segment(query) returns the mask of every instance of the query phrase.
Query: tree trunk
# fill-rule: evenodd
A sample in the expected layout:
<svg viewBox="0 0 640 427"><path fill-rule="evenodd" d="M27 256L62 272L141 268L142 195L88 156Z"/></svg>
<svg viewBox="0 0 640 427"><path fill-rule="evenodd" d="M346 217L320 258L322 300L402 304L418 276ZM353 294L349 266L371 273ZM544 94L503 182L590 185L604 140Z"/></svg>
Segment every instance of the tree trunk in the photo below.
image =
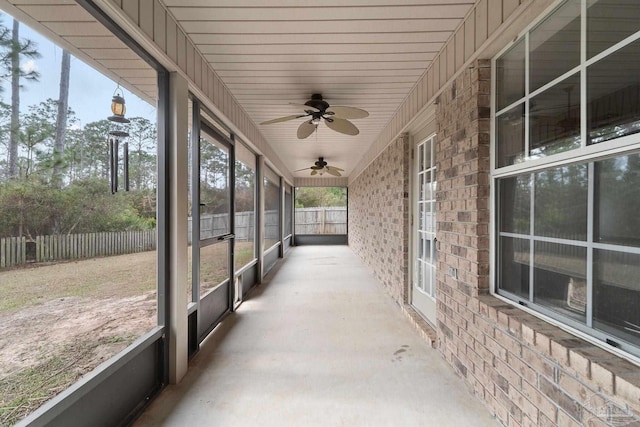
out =
<svg viewBox="0 0 640 427"><path fill-rule="evenodd" d="M20 89L20 67L19 34L19 21L13 19L11 61L11 114L10 127L9 150L9 179L18 179L18 155L19 133Z"/></svg>
<svg viewBox="0 0 640 427"><path fill-rule="evenodd" d="M53 154L52 185L57 188L62 188L62 169L64 146L66 134L69 90L70 64L70 56L69 52L63 49L61 68L60 86L56 124L56 129Z"/></svg>

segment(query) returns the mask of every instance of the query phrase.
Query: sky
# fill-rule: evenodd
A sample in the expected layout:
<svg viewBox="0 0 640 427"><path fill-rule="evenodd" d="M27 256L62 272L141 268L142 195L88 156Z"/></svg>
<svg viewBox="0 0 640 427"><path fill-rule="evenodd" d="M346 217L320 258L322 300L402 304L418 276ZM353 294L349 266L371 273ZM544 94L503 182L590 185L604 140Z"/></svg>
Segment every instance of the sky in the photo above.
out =
<svg viewBox="0 0 640 427"><path fill-rule="evenodd" d="M117 84L72 55L71 60L69 99L69 107L74 111L82 126L91 122L105 119L112 114L110 110L111 100ZM49 98L57 100L59 96L60 72L62 49L25 25L21 23L20 28L20 38L29 39L35 42L41 57L34 60L22 60L22 69L35 69L41 74L38 82L22 81L23 88L21 92L21 111L25 113L30 105L35 105ZM140 116L156 122L155 106L149 104L123 88L123 93L127 106L126 117L130 118ZM10 87L10 81L0 81L3 90L0 94L0 99L10 105L11 92ZM12 29L12 18L5 13L0 16L0 22L8 28Z"/></svg>

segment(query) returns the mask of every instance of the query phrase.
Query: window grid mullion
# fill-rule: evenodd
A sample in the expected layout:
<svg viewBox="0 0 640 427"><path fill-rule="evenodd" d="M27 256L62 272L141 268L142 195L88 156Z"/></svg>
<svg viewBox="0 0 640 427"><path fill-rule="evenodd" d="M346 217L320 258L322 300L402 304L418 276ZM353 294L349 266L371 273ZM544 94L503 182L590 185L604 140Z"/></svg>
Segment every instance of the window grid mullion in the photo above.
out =
<svg viewBox="0 0 640 427"><path fill-rule="evenodd" d="M529 116L530 100L529 96L530 74L530 37L528 31L525 36L525 102L524 109L525 107L524 116L524 140L525 144L524 151L524 159L529 159Z"/></svg>
<svg viewBox="0 0 640 427"><path fill-rule="evenodd" d="M593 321L593 252L594 222L595 176L595 166L593 162L590 162L588 166L588 198L587 205L588 209L587 216L587 260L586 283L587 288L586 301L586 325L591 328Z"/></svg>
<svg viewBox="0 0 640 427"><path fill-rule="evenodd" d="M534 236L535 231L534 226L535 202L535 174L531 172L530 177L530 189L531 187L530 196L530 233L529 240L530 246L529 251L530 249L529 280L529 301L534 303L534 249L535 245Z"/></svg>
<svg viewBox="0 0 640 427"><path fill-rule="evenodd" d="M580 117L581 139L581 147L585 148L588 144L587 121L587 89L586 70L587 48L587 21L586 10L587 12L586 0L583 0L581 4L581 42L580 49L581 47L580 67Z"/></svg>

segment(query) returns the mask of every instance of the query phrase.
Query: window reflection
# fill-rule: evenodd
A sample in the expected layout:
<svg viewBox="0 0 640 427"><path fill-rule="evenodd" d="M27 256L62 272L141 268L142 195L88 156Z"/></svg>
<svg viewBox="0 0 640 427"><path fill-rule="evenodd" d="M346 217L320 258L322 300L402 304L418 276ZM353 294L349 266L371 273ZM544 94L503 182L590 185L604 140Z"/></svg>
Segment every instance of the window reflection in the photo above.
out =
<svg viewBox="0 0 640 427"><path fill-rule="evenodd" d="M529 90L532 92L579 65L580 59L580 39L581 33L580 6L581 0L569 0L530 32L530 86Z"/></svg>
<svg viewBox="0 0 640 427"><path fill-rule="evenodd" d="M496 99L497 109L500 110L522 98L525 94L525 41L524 38L511 48L496 61L497 84L496 93Z"/></svg>
<svg viewBox="0 0 640 427"><path fill-rule="evenodd" d="M587 17L587 48L588 58L592 57L621 41L628 36L638 31L638 23L640 20L640 10L637 0L588 0Z"/></svg>
<svg viewBox="0 0 640 427"><path fill-rule="evenodd" d="M576 74L548 89L531 99L529 112L530 136L530 157L544 157L580 147L580 74Z"/></svg>
<svg viewBox="0 0 640 427"><path fill-rule="evenodd" d="M497 167L501 167L510 165L524 161L525 147L524 105L522 104L501 115L496 120L496 143L498 148L497 159Z"/></svg>
<svg viewBox="0 0 640 427"><path fill-rule="evenodd" d="M640 132L640 41L636 41L599 61L587 68L587 104L589 144L595 144L623 136Z"/></svg>

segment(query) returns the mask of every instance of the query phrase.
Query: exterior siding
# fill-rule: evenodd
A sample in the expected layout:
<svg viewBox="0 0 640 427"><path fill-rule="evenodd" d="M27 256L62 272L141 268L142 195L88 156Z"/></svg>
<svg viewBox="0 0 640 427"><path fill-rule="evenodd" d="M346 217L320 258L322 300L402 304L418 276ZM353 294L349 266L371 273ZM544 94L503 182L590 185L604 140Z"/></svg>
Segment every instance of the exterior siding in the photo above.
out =
<svg viewBox="0 0 640 427"><path fill-rule="evenodd" d="M408 231L409 153L410 147L408 138L404 136L396 139L367 169L358 179L349 185L349 216L348 220L349 244L356 254L360 256L376 277L384 286L389 294L400 304L406 303L408 280L407 276L408 254Z"/></svg>
<svg viewBox="0 0 640 427"><path fill-rule="evenodd" d="M256 125L239 105L213 69L209 65L174 19L157 0L112 0L104 6L109 5L117 10L103 9L118 21L126 20L127 24L134 27L145 39L145 48L150 42L156 53L169 60L171 71L178 71L191 83L190 87L204 103L224 117L235 126L235 131L261 154L265 155L288 181L293 181L293 177L275 153Z"/></svg>

